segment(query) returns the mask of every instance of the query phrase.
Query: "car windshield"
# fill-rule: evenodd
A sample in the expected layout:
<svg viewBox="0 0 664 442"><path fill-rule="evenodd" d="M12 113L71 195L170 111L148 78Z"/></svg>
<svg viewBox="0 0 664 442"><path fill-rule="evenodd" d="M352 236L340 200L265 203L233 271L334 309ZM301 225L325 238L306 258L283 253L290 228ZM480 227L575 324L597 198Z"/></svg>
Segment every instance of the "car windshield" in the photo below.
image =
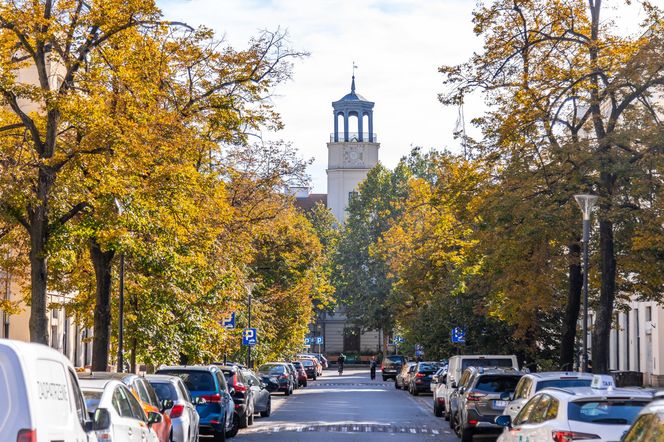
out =
<svg viewBox="0 0 664 442"><path fill-rule="evenodd" d="M511 358L476 358L472 359L463 359L462 364L462 371L469 367L511 367L513 366Z"/></svg>
<svg viewBox="0 0 664 442"><path fill-rule="evenodd" d="M90 413L94 413L98 407L101 398L104 391L92 390L87 390L83 389L82 392L85 400L87 411Z"/></svg>
<svg viewBox="0 0 664 442"><path fill-rule="evenodd" d="M166 374L180 377L189 391L191 392L208 391L215 391L216 388L212 374L206 371L195 371L173 370L159 370L158 374Z"/></svg>
<svg viewBox="0 0 664 442"><path fill-rule="evenodd" d="M259 368L259 372L263 373L274 374L281 374L285 373L286 369L285 366L281 365L271 364L265 364L267 365L263 365Z"/></svg>
<svg viewBox="0 0 664 442"><path fill-rule="evenodd" d="M315 363L311 360L307 360L309 359L305 360L302 360L300 363L304 366L313 366L314 364Z"/></svg>
<svg viewBox="0 0 664 442"><path fill-rule="evenodd" d="M293 365L297 368L298 368L298 369L303 367L302 363L298 361L294 362L293 361Z"/></svg>
<svg viewBox="0 0 664 442"><path fill-rule="evenodd" d="M385 366L394 365L402 365L404 361L403 357L401 356L387 356L384 361L383 363Z"/></svg>
<svg viewBox="0 0 664 442"><path fill-rule="evenodd" d="M506 392L513 392L521 376L492 375L482 375L478 380L474 389L489 393Z"/></svg>
<svg viewBox="0 0 664 442"><path fill-rule="evenodd" d="M232 370L228 369L222 369L226 382L230 385L231 384L233 384L233 376L234 374Z"/></svg>
<svg viewBox="0 0 664 442"><path fill-rule="evenodd" d="M558 388L581 387L587 387L591 385L591 379L557 379L553 380L549 380L537 382L536 391L539 391L545 388L551 388L549 387Z"/></svg>
<svg viewBox="0 0 664 442"><path fill-rule="evenodd" d="M174 386L169 382L151 382L152 386L154 389L160 401L167 400L177 401L178 399L177 392Z"/></svg>
<svg viewBox="0 0 664 442"><path fill-rule="evenodd" d="M438 371L438 365L434 363L420 363L418 368L419 372L432 373L434 373L437 369Z"/></svg>
<svg viewBox="0 0 664 442"><path fill-rule="evenodd" d="M626 425L631 425L643 407L649 402L645 400L605 399L602 400L587 400L570 402L568 405L568 419L588 423Z"/></svg>

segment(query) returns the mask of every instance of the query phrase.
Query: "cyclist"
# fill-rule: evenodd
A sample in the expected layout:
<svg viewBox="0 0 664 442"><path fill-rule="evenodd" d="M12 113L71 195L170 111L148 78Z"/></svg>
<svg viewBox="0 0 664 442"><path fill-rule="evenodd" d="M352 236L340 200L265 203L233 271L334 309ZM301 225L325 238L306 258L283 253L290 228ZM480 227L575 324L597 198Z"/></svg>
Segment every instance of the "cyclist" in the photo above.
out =
<svg viewBox="0 0 664 442"><path fill-rule="evenodd" d="M339 356L337 361L338 365L338 371L339 375L342 375L344 366L345 358L346 358L344 354L342 352Z"/></svg>

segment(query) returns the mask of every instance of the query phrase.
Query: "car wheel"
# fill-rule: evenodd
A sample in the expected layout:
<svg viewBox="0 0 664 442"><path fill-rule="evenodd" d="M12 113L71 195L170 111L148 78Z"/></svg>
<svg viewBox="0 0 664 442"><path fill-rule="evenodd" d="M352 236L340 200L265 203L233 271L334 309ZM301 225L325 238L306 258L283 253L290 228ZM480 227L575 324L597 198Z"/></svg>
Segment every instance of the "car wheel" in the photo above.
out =
<svg viewBox="0 0 664 442"><path fill-rule="evenodd" d="M401 388L400 387L396 379L395 380L395 384L394 382L395 386L395 390L396 388L397 390Z"/></svg>
<svg viewBox="0 0 664 442"><path fill-rule="evenodd" d="M443 411L440 405L435 402L434 403L434 415L437 417L442 417L443 415Z"/></svg>
<svg viewBox="0 0 664 442"><path fill-rule="evenodd" d="M418 396L419 395L419 391L415 385L413 385L411 394L415 396Z"/></svg>
<svg viewBox="0 0 664 442"><path fill-rule="evenodd" d="M291 394L291 390L290 387L287 387L286 391L284 392L285 396L289 396Z"/></svg>
<svg viewBox="0 0 664 442"><path fill-rule="evenodd" d="M247 422L249 426L253 425L254 423L254 413L252 410L252 412L248 417Z"/></svg>
<svg viewBox="0 0 664 442"><path fill-rule="evenodd" d="M305 387L309 386L308 385L308 383L306 380L303 385Z"/></svg>
<svg viewBox="0 0 664 442"><path fill-rule="evenodd" d="M242 416L239 416L238 421L239 428L243 429L248 427L248 410L245 410L245 414L244 412Z"/></svg>
<svg viewBox="0 0 664 442"><path fill-rule="evenodd" d="M382 377L383 382L385 382L389 379L387 377L383 376Z"/></svg>
<svg viewBox="0 0 664 442"><path fill-rule="evenodd" d="M474 437L473 430L469 428L464 428L464 426L459 426L461 427L460 432L461 432L460 436L461 442L472 442Z"/></svg>
<svg viewBox="0 0 664 442"><path fill-rule="evenodd" d="M226 433L225 431L221 431L219 432L215 432L213 437L213 441L216 442L226 442Z"/></svg>
<svg viewBox="0 0 664 442"><path fill-rule="evenodd" d="M228 438L232 438L236 436L239 430L239 424L236 413L233 413L233 422L232 426L230 430L226 432L226 437Z"/></svg>
<svg viewBox="0 0 664 442"><path fill-rule="evenodd" d="M450 416L449 423L450 427L454 432L457 436L458 434L458 430L456 414L451 414Z"/></svg>
<svg viewBox="0 0 664 442"><path fill-rule="evenodd" d="M269 417L271 414L271 400L268 400L267 406L265 411L260 412L261 417Z"/></svg>

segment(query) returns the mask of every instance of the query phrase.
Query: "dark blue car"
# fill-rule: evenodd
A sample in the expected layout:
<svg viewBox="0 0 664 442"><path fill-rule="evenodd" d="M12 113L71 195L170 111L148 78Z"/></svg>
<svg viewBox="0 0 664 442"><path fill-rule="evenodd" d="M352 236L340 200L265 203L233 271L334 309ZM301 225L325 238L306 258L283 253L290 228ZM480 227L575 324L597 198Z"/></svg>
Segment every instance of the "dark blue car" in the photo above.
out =
<svg viewBox="0 0 664 442"><path fill-rule="evenodd" d="M235 417L233 400L229 391L222 371L214 365L208 366L178 366L164 367L156 371L157 374L163 374L177 376L181 378L188 389L196 405L196 409L200 417L199 430L201 435L212 435L214 442L223 442L228 437L233 437L237 434L239 425Z"/></svg>

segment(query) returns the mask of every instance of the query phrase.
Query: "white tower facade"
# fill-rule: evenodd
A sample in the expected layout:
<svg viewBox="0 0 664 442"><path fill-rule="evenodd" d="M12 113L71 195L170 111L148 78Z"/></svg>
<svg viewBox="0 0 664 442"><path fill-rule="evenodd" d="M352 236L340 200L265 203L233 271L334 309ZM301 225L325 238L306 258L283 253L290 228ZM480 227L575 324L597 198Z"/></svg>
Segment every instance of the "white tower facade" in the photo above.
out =
<svg viewBox="0 0 664 442"><path fill-rule="evenodd" d="M327 204L339 222L343 223L346 217L346 211L351 197L357 190L358 186L366 177L370 169L377 165L380 145L377 141L377 137L373 130L373 110L374 104L355 92L355 77L352 76L351 92L338 101L332 103L334 119L334 130L327 145L328 151L327 186L328 191Z"/></svg>

